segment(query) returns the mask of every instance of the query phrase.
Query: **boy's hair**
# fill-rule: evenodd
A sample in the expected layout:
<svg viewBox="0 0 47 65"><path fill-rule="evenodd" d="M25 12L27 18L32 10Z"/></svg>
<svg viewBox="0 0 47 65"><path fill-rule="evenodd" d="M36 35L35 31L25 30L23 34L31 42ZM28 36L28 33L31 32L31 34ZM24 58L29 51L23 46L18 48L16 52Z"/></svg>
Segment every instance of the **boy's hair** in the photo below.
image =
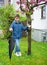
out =
<svg viewBox="0 0 47 65"><path fill-rule="evenodd" d="M16 17L20 18L19 14L16 14L15 17L16 19Z"/></svg>

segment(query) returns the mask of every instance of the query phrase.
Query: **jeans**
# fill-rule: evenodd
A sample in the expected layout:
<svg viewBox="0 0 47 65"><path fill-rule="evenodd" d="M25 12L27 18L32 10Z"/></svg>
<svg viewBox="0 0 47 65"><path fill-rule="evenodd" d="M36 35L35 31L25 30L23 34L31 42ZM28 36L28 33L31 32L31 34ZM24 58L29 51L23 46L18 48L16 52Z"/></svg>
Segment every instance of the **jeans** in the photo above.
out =
<svg viewBox="0 0 47 65"><path fill-rule="evenodd" d="M15 53L17 52L21 52L20 51L19 39L15 39Z"/></svg>

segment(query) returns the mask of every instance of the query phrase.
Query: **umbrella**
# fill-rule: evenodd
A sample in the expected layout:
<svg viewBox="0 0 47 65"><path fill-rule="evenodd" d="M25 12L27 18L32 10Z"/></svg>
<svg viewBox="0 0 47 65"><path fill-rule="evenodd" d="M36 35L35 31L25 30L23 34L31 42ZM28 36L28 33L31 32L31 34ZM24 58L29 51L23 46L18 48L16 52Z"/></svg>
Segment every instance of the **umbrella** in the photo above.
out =
<svg viewBox="0 0 47 65"><path fill-rule="evenodd" d="M11 36L8 41L9 45L9 57L11 60L13 49L14 51L15 41Z"/></svg>

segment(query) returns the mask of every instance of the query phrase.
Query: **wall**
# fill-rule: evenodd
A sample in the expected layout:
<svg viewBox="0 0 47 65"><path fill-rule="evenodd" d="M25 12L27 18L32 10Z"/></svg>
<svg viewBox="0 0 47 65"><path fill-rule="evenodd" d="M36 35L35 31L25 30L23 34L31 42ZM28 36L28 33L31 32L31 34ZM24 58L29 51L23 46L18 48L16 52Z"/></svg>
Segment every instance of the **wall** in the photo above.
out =
<svg viewBox="0 0 47 65"><path fill-rule="evenodd" d="M33 18L32 23L32 28L37 29L47 29L47 5L46 8L46 19L41 19L41 8L36 9L35 7L34 10L32 17Z"/></svg>
<svg viewBox="0 0 47 65"><path fill-rule="evenodd" d="M32 39L36 41L41 41L41 31L35 30L37 29L32 29Z"/></svg>
<svg viewBox="0 0 47 65"><path fill-rule="evenodd" d="M32 29L32 39L36 41L40 41L38 42L43 41L47 41L47 36L47 32L42 30L36 29ZM43 36L46 36L46 40L42 39L45 37ZM45 34L46 32L46 35L43 34Z"/></svg>
<svg viewBox="0 0 47 65"><path fill-rule="evenodd" d="M8 0L4 0L4 5L7 5L8 4Z"/></svg>
<svg viewBox="0 0 47 65"><path fill-rule="evenodd" d="M2 0L0 3L0 7L5 6L9 4L9 0Z"/></svg>

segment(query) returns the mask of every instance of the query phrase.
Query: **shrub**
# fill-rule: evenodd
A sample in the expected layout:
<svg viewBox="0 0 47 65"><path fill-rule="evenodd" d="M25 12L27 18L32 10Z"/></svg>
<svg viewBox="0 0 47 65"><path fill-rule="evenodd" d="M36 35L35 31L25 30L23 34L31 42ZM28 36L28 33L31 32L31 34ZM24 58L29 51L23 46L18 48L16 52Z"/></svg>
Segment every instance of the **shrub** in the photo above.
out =
<svg viewBox="0 0 47 65"><path fill-rule="evenodd" d="M16 13L14 8L13 5L7 5L7 6L0 8L0 20L2 23L2 29L4 30L3 34L4 32L4 37L7 38L10 36L9 27L12 22L14 19L15 13Z"/></svg>

